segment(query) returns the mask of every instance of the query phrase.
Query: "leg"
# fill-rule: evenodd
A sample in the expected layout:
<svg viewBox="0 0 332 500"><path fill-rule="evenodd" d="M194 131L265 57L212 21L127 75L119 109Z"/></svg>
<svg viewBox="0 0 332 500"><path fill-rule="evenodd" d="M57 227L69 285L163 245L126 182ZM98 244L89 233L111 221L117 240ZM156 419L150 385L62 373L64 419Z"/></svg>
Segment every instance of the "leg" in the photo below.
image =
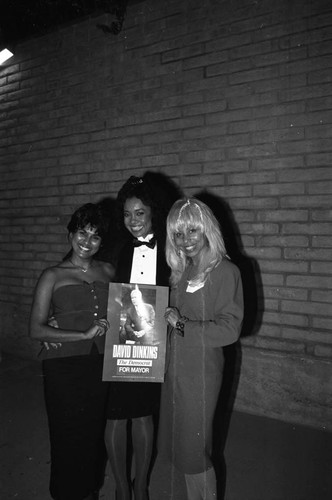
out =
<svg viewBox="0 0 332 500"><path fill-rule="evenodd" d="M134 486L135 500L148 500L148 494L147 487L148 475L151 462L154 432L153 417L151 416L147 416L143 417L132 419L132 437L135 465L135 479Z"/></svg>
<svg viewBox="0 0 332 500"><path fill-rule="evenodd" d="M51 449L51 468L50 489L51 497L59 500L68 498L93 499L92 491L97 492L102 485L106 455L104 441L105 415L105 405L106 391L101 381L102 369L102 356L79 356L47 360L43 364L45 400L48 417Z"/></svg>
<svg viewBox="0 0 332 500"><path fill-rule="evenodd" d="M117 500L130 500L131 494L127 472L127 419L121 420L107 420L105 432L105 442L110 463L116 484Z"/></svg>
<svg viewBox="0 0 332 500"><path fill-rule="evenodd" d="M186 485L187 489L188 500L217 500L217 488L215 472L213 468L208 469L208 470L198 474L185 474Z"/></svg>
<svg viewBox="0 0 332 500"><path fill-rule="evenodd" d="M83 499L84 500L98 500L98 493L94 492L95 493L92 493Z"/></svg>
<svg viewBox="0 0 332 500"><path fill-rule="evenodd" d="M201 500L201 497L199 489L197 483L196 479L196 475L192 474L185 474L185 478L187 494L187 500Z"/></svg>

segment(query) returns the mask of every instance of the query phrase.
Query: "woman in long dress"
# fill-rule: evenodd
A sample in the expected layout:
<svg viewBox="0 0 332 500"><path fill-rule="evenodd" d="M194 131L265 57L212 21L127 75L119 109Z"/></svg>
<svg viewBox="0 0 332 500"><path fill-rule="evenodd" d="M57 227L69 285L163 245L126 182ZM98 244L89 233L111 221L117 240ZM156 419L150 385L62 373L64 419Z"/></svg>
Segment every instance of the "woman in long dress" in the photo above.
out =
<svg viewBox="0 0 332 500"><path fill-rule="evenodd" d="M30 334L31 338L43 343L42 362L46 408L48 417L51 452L50 494L56 500L94 500L98 498L98 490L102 484L105 459L104 433L105 423L105 408L108 384L102 381L103 354L105 334L107 327L107 312L108 284L114 275L114 269L110 264L98 261L95 257L107 232L107 227L100 206L89 203L78 209L73 215L68 225L69 239L71 251L67 258L55 266L47 268L40 276L35 292L30 319Z"/></svg>
<svg viewBox="0 0 332 500"><path fill-rule="evenodd" d="M242 284L239 270L227 257L223 239L217 221L209 208L199 200L192 198L176 201L170 211L167 221L167 236L166 251L167 261L172 270L170 307L166 309L165 318L170 326L169 338L170 348L168 369L162 389L159 430L159 452L166 455L175 466L185 474L188 500L216 500L216 478L212 458L213 420L222 380L224 359L222 347L236 342L240 334L243 315L243 299Z"/></svg>

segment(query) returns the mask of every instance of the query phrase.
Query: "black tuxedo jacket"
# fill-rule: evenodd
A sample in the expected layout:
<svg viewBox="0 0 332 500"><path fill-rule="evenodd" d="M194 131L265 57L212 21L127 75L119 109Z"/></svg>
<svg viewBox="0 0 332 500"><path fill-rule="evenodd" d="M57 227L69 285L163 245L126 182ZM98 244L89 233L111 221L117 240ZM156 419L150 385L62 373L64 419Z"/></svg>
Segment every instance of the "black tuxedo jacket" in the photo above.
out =
<svg viewBox="0 0 332 500"><path fill-rule="evenodd" d="M131 272L134 247L131 241L128 241L121 249L118 257L116 269L116 274L115 281L122 283L130 283L130 278ZM163 286L169 286L169 282L170 270L166 262L165 255L165 242L158 239L157 244L157 258L156 281L156 285Z"/></svg>

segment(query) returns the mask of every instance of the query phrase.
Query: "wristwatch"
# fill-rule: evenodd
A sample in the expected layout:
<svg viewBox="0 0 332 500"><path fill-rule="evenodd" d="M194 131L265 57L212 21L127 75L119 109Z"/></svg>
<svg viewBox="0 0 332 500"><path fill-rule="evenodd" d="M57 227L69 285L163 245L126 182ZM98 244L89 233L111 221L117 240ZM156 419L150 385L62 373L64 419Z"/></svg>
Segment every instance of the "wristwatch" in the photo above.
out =
<svg viewBox="0 0 332 500"><path fill-rule="evenodd" d="M176 322L175 328L178 330L178 334L182 336L184 336L184 328L185 324L189 319L187 317L183 316Z"/></svg>

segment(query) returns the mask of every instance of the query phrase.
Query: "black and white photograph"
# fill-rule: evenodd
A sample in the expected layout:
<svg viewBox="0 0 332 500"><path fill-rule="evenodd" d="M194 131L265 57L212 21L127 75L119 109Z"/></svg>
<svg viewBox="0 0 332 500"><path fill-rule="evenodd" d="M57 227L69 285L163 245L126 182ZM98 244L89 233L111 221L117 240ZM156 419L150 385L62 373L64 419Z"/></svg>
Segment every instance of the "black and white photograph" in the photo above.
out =
<svg viewBox="0 0 332 500"><path fill-rule="evenodd" d="M332 0L0 0L0 500L332 500Z"/></svg>
<svg viewBox="0 0 332 500"><path fill-rule="evenodd" d="M109 286L108 313L109 328L106 334L103 373L103 380L135 381L163 382L164 378L167 328L163 313L168 304L168 287L150 285L126 284L111 283Z"/></svg>

